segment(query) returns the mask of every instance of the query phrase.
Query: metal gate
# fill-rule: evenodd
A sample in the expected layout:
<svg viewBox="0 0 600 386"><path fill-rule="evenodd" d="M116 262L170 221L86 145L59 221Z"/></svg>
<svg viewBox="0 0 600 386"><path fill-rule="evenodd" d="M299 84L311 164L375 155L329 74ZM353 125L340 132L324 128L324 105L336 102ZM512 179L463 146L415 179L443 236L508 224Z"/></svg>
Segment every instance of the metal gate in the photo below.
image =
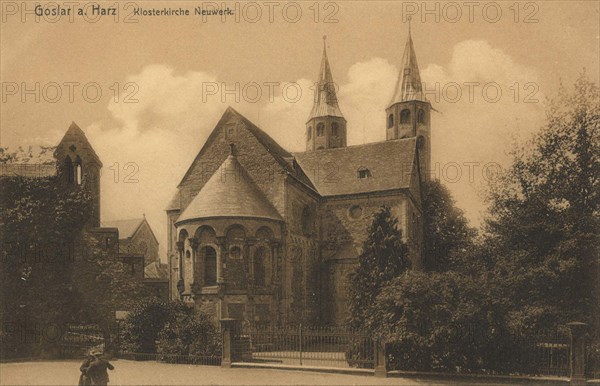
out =
<svg viewBox="0 0 600 386"><path fill-rule="evenodd" d="M312 327L300 325L279 327L271 326L247 326L236 329L234 337L234 357L236 361L266 363L286 365L320 367L345 368L374 368L374 343L370 336L355 330L337 327Z"/></svg>

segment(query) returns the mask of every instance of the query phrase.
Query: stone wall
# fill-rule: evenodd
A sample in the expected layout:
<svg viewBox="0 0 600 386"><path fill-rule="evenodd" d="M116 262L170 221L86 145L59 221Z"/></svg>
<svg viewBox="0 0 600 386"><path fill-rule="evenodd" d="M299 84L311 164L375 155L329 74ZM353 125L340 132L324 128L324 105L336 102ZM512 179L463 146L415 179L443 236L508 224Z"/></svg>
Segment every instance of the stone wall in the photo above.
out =
<svg viewBox="0 0 600 386"><path fill-rule="evenodd" d="M322 242L321 256L324 263L324 272L321 289L322 293L321 318L325 324L342 324L347 314L347 275L356 265L357 259L362 252L362 246L368 235L367 231L372 222L374 214L380 210L382 206L390 207L394 216L398 218L399 225L405 242L409 242L412 229L412 225L408 220L410 213L411 201L403 192L395 192L387 195L375 194L329 199L322 204L319 217Z"/></svg>
<svg viewBox="0 0 600 386"><path fill-rule="evenodd" d="M318 237L320 232L318 219L319 205L317 197L311 194L304 188L298 186L296 182L289 181L286 185L286 209L285 213L287 233L285 239L285 258L283 264L283 278L282 299L283 319L289 323L297 323L314 324L319 323L320 291L320 262Z"/></svg>

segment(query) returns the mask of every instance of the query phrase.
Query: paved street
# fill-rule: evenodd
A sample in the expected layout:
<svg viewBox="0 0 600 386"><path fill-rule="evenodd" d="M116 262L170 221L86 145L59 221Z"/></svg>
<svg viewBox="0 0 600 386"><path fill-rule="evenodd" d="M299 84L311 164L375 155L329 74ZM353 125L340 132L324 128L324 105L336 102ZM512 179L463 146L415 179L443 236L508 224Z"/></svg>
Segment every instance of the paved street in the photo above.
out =
<svg viewBox="0 0 600 386"><path fill-rule="evenodd" d="M113 362L115 366L115 371L110 372L111 386L120 385L301 385L412 385L457 384L451 382L447 383L395 378L382 379L367 375L328 374L300 371L264 369L247 369L243 368L225 369L214 366L199 366L118 360ZM33 362L0 364L0 385L77 385L79 373L79 362L73 361L50 361L48 362Z"/></svg>

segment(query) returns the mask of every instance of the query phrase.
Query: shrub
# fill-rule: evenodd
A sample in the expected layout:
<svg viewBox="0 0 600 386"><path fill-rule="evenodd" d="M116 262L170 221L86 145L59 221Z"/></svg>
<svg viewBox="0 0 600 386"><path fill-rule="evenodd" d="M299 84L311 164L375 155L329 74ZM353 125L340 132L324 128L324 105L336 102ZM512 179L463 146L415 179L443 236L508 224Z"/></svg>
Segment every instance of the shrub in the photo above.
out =
<svg viewBox="0 0 600 386"><path fill-rule="evenodd" d="M155 298L149 298L142 300L135 305L121 326L120 333L121 351L128 352L151 353L156 353L156 342L160 332L164 329L166 325L173 322L190 310L183 302L168 302Z"/></svg>
<svg viewBox="0 0 600 386"><path fill-rule="evenodd" d="M205 357L220 356L221 352L221 342L219 330L216 327L209 316L202 312L188 309L178 315L178 317L166 323L158 336L157 353L166 355L167 360L169 355L176 355Z"/></svg>

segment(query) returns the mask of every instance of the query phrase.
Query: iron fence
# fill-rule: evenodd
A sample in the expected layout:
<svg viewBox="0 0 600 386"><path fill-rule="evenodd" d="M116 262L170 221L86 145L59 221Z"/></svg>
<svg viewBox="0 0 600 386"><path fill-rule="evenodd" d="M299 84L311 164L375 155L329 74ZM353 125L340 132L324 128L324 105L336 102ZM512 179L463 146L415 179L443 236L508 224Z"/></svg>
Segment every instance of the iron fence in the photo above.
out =
<svg viewBox="0 0 600 386"><path fill-rule="evenodd" d="M349 367L374 368L374 343L370 336L359 331L337 327L318 327L298 325L281 327L269 326L248 326L237 329L234 338L234 359L238 361L272 363L287 365L322 367L349 368Z"/></svg>
<svg viewBox="0 0 600 386"><path fill-rule="evenodd" d="M117 355L120 359L124 359L138 361L150 361L167 363L180 364L206 365L217 366L221 366L221 355L204 356L192 355L166 354L142 353L121 352Z"/></svg>
<svg viewBox="0 0 600 386"><path fill-rule="evenodd" d="M537 369L537 375L568 376L570 371L569 362L569 358L570 348L568 342L544 342L540 343L537 343L535 352L536 356L536 361L534 364Z"/></svg>
<svg viewBox="0 0 600 386"><path fill-rule="evenodd" d="M64 358L78 358L83 357L93 348L103 346L105 342L105 339L103 333L99 327L92 325L86 325L82 326L78 325L67 325L64 332L60 338L59 346L60 348L60 356Z"/></svg>

